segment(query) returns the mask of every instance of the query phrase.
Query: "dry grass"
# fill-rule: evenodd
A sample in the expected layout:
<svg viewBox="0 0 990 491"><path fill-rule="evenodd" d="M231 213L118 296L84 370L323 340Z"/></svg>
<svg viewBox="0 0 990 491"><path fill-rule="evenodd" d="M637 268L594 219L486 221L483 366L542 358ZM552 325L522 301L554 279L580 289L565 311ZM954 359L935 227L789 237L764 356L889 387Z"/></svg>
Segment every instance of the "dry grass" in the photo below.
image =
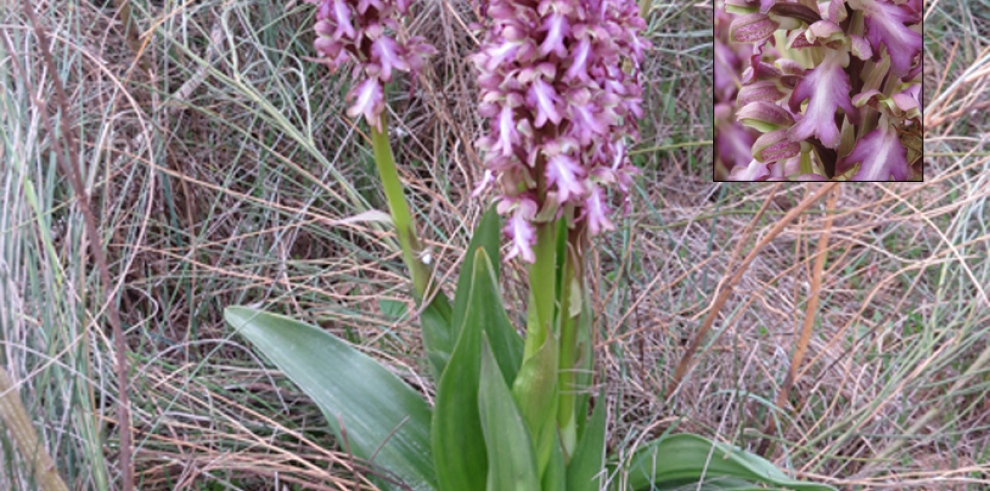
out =
<svg viewBox="0 0 990 491"><path fill-rule="evenodd" d="M807 351L784 407L776 406L806 314L825 205L820 201L796 217L740 271L740 262L785 214L821 187L816 184L771 186L711 184L711 4L656 3L650 22L654 50L644 70L649 88L639 163L645 172L619 232L599 240L594 260L598 345L610 410L609 449L621 454L666 431L693 431L753 449L767 436L770 459L801 476L822 479L845 489L986 489L990 484L990 370L986 366L990 325L988 239L990 172L982 143L987 116L966 111L987 100L985 78L967 81L987 44L987 20L973 5L946 0L931 3L926 35L926 153L927 183L840 185ZM394 314L396 304L412 310L394 236L377 223L341 221L370 209L383 209L365 134L344 116L347 79L311 63L311 5L299 2L278 5L238 2L132 2L149 71L141 71L109 8L84 0L35 3L47 29L80 138L79 157L111 262L112 296L119 303L128 342L136 479L142 489L323 489L359 489L367 472L383 472L335 446L321 413L278 373L271 370L222 321L223 306L255 303L321 325L383 360L429 395L433 388L408 375L423 372L416 319ZM0 355L71 489L109 489L120 477L113 346L70 189L54 168L52 140L30 95L49 96L53 74L43 69L37 44L19 11L3 5L0 58L16 57L28 72L19 78L2 63L0 174L4 212L0 217ZM390 89L400 171L440 272L452 279L482 204L468 196L480 165L471 145L480 127L467 55L476 45L466 26L478 13L468 2L420 2L408 29L445 48L411 90L408 78ZM1 437L6 462L0 469L0 489L34 489L32 480ZM667 389L690 341L708 315L714 321L675 394ZM504 275L507 298L522 306L524 272L513 263ZM736 272L740 282L716 312L712 303ZM949 19L966 19L963 35Z"/></svg>

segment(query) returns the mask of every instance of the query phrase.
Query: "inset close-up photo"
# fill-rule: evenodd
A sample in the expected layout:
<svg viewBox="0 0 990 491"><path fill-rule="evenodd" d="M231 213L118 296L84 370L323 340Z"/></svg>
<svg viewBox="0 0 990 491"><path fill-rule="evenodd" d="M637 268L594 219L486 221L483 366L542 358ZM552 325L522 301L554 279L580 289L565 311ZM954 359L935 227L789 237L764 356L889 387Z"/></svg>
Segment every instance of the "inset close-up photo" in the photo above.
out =
<svg viewBox="0 0 990 491"><path fill-rule="evenodd" d="M827 1L717 0L714 17L714 95L715 145L714 180L725 181L924 181L922 101L922 86L924 73L922 0L831 0Z"/></svg>

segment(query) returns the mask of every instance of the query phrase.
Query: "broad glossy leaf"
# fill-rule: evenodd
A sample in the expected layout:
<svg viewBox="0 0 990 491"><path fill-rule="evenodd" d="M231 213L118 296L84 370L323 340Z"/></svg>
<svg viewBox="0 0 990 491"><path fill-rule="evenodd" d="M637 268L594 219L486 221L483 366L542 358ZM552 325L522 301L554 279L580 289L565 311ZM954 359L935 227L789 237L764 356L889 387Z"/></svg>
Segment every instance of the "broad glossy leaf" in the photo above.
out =
<svg viewBox="0 0 990 491"><path fill-rule="evenodd" d="M419 491L437 490L437 484L430 447L430 409L420 394L379 363L333 335L313 326L279 315L244 307L228 307L225 311L225 320L253 344L330 416L328 422L340 441L340 428L337 417L342 420L350 449L357 457L368 459L375 455L373 462L392 472L410 488ZM402 489L382 483L378 484L384 489Z"/></svg>
<svg viewBox="0 0 990 491"><path fill-rule="evenodd" d="M487 491L536 491L540 489L540 480L531 439L525 423L514 402L508 387L487 341L487 337L483 335L481 359L481 369L480 388L478 396L482 423L488 454L488 462Z"/></svg>
<svg viewBox="0 0 990 491"><path fill-rule="evenodd" d="M591 418L588 422L567 469L568 477L569 491L598 491L600 487L600 476L604 468L606 418L604 390L597 399Z"/></svg>
<svg viewBox="0 0 990 491"><path fill-rule="evenodd" d="M744 480L754 483L761 483L795 491L836 491L833 487L822 484L802 482L788 477L770 462L756 455L723 443L713 442L693 434L675 434L649 443L635 452L628 467L629 489L637 491L668 489L672 485L702 478L712 481L728 478Z"/></svg>

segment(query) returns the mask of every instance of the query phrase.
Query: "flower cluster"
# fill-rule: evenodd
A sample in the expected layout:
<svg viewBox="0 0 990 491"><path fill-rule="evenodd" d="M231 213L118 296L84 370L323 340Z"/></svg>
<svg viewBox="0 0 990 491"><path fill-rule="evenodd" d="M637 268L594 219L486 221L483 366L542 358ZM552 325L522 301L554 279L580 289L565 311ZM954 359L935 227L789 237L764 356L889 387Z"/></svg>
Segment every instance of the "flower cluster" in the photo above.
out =
<svg viewBox="0 0 990 491"><path fill-rule="evenodd" d="M346 98L353 103L346 113L351 117L364 116L368 124L380 130L380 116L384 109L384 85L392 80L393 71L414 72L423 67L423 56L435 53L435 49L421 37L412 37L404 42L396 40L388 31L395 33L399 26L394 17L396 13L407 15L412 0L306 0L318 5L316 31L315 49L324 56L323 62L334 70L350 58L355 64L353 75L355 84Z"/></svg>
<svg viewBox="0 0 990 491"><path fill-rule="evenodd" d="M741 166L739 160L722 163L733 166L729 179L762 180L791 178L799 180L909 180L918 174L908 162L908 149L901 144L900 134L920 126L920 102L921 0L832 0L819 4L811 0L724 0L724 11L732 14L728 32L731 42L752 45L747 65L739 76L735 120L762 133L752 144L749 163ZM727 85L725 69L716 71L716 87Z"/></svg>
<svg viewBox="0 0 990 491"><path fill-rule="evenodd" d="M486 173L475 194L497 181L500 193L499 212L508 215L506 231L514 241L508 257L520 256L526 262L533 263L534 223L555 218L562 213L573 213L573 223L583 222L591 235L614 228L602 185L615 184L623 194L629 190L635 170L624 151L627 138L639 138L635 118L642 116L638 66L649 43L637 34L645 25L633 0L493 0L487 12L492 20L479 53L472 57L479 73L481 115L490 119L490 131L476 143L485 154Z"/></svg>

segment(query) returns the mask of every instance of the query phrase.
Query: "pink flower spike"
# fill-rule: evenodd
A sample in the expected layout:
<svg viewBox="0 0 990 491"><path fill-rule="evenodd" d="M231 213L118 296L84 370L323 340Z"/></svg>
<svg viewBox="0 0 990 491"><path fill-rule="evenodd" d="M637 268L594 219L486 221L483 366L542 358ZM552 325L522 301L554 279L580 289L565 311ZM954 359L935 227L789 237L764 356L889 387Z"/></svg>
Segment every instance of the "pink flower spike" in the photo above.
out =
<svg viewBox="0 0 990 491"><path fill-rule="evenodd" d="M509 252L505 258L506 262L517 256L521 256L523 261L531 264L535 262L535 255L532 249L532 245L536 243L535 231L532 226L518 209L509 219L504 231L512 238L512 245Z"/></svg>
<svg viewBox="0 0 990 491"><path fill-rule="evenodd" d="M570 27L565 16L558 11L547 18L543 25L543 29L547 32L546 37L539 49L539 54L544 56L552 52L561 58L566 57L567 51L564 45L564 38L570 31Z"/></svg>
<svg viewBox="0 0 990 491"><path fill-rule="evenodd" d="M907 151L901 144L896 130L882 117L880 123L880 128L871 132L858 142L850 154L837 164L836 168L847 168L857 162L861 162L861 168L852 179L858 181L889 181L892 175L896 181L906 181L913 175L907 161Z"/></svg>
<svg viewBox="0 0 990 491"><path fill-rule="evenodd" d="M835 123L835 114L839 106L848 113L853 113L853 108L849 97L850 85L849 78L841 66L838 51L829 50L828 54L820 65L807 73L803 80L796 86L789 100L790 110L796 114L800 110L801 102L810 97L808 105L803 117L789 131L788 136L794 142L801 142L815 134L824 146L833 149L838 147L840 140L839 130Z"/></svg>
<svg viewBox="0 0 990 491"><path fill-rule="evenodd" d="M596 236L603 230L611 231L615 230L615 226L608 217L610 212L603 202L602 195L602 191L600 187L594 185L589 196L585 201L585 207L587 212L588 228L590 236Z"/></svg>
<svg viewBox="0 0 990 491"><path fill-rule="evenodd" d="M541 79L536 79L532 83L527 93L527 102L537 110L534 126L537 128L543 127L548 119L555 124L560 124L562 117L555 107L560 100L560 96L555 92L553 87Z"/></svg>
<svg viewBox="0 0 990 491"><path fill-rule="evenodd" d="M881 43L886 45L888 54L891 59L891 71L898 77L906 77L911 70L912 61L922 48L922 35L905 26L905 22L911 22L913 16L902 6L878 0L849 0L849 5L854 9L863 11L865 15L865 24L867 28L867 37L872 45L874 53L880 53Z"/></svg>
<svg viewBox="0 0 990 491"><path fill-rule="evenodd" d="M384 108L383 93L381 83L375 78L368 78L363 82L352 90L348 95L348 99L356 99L353 106L347 110L347 115L353 118L358 116L359 114L364 116L369 125L381 130L379 117Z"/></svg>
<svg viewBox="0 0 990 491"><path fill-rule="evenodd" d="M557 194L559 203L566 203L574 194L579 197L585 193L585 189L580 179L583 175L583 169L571 157L566 154L558 154L553 157L547 162L546 175L548 182L555 185L558 192Z"/></svg>

